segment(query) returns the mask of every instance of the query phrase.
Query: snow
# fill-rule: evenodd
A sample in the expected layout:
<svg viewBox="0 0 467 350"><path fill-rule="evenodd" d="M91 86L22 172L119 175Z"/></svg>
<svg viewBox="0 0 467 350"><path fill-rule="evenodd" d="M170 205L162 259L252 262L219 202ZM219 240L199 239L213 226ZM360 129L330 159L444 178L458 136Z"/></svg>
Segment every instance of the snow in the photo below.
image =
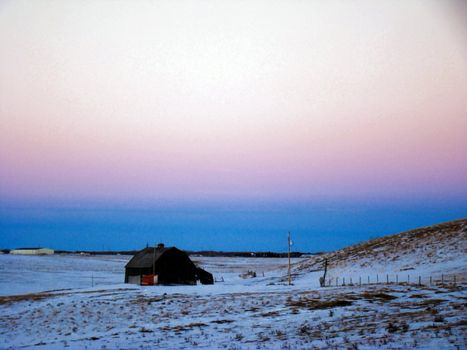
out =
<svg viewBox="0 0 467 350"><path fill-rule="evenodd" d="M93 285L109 285L123 283L122 270L130 257L114 255L110 256L101 256L95 257L91 256L69 255L35 256L26 256L5 254L0 256L0 295L6 295L23 294L51 290L90 287Z"/></svg>
<svg viewBox="0 0 467 350"><path fill-rule="evenodd" d="M0 349L30 349L147 349L151 348L172 349L288 349L336 348L365 349L383 348L390 349L418 348L423 349L461 348L466 344L465 285L461 280L456 286L450 284L427 286L388 284L319 288L318 281L323 271L308 272L300 268L311 259L293 259L294 285L286 285L287 259L253 258L193 257L197 264L214 274L214 278L225 280L210 286L157 286L145 287L123 284L124 266L130 256L87 256L59 255L47 257L35 257L0 255L0 305ZM425 272L444 271L463 273L463 257L457 257L445 262L425 267ZM257 271L258 278L243 279L238 276L248 270ZM367 274L369 270L354 266L350 269L355 276ZM346 269L341 270L329 271L330 276L339 274ZM394 272L399 266L387 266Z"/></svg>

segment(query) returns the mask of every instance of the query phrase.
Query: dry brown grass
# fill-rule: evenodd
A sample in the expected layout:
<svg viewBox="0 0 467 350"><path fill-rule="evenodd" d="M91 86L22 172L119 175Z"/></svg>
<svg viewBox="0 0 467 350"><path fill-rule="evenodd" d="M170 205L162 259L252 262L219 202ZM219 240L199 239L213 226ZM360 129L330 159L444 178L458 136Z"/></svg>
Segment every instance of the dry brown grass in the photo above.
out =
<svg viewBox="0 0 467 350"><path fill-rule="evenodd" d="M0 305L10 304L13 303L27 301L37 301L49 298L55 296L56 296L56 294L46 293L33 293L35 294L30 294L11 296L4 296L0 297Z"/></svg>
<svg viewBox="0 0 467 350"><path fill-rule="evenodd" d="M92 294L98 294L99 297L114 296L120 294L124 291L133 290L128 288L120 288L122 289L110 290L80 291L60 292L45 292L25 294L21 295L5 296L0 296L0 305L12 304L13 303L22 302L39 301L44 299L57 297L69 295ZM109 293L103 293L107 291Z"/></svg>
<svg viewBox="0 0 467 350"><path fill-rule="evenodd" d="M167 331L182 332L190 330L194 328L207 327L208 325L204 323L196 322L194 323L187 324L185 325L169 326L161 327L160 330Z"/></svg>
<svg viewBox="0 0 467 350"><path fill-rule="evenodd" d="M259 315L256 316L263 317L272 317L280 315L278 311L271 311L269 312L262 313Z"/></svg>
<svg viewBox="0 0 467 350"><path fill-rule="evenodd" d="M223 324L235 322L232 320L225 319L223 320L215 320L210 322L212 323L219 324Z"/></svg>
<svg viewBox="0 0 467 350"><path fill-rule="evenodd" d="M293 308L305 308L310 310L329 309L337 307L343 307L352 305L352 301L348 300L341 299L331 300L309 299L301 299L297 300L292 300L288 301L288 305Z"/></svg>
<svg viewBox="0 0 467 350"><path fill-rule="evenodd" d="M418 305L423 306L435 306L440 304L444 302L446 302L446 300L442 299L427 299L418 303Z"/></svg>
<svg viewBox="0 0 467 350"><path fill-rule="evenodd" d="M374 300L381 301L387 301L392 300L397 298L397 297L392 295L381 292L363 292L361 296L365 299L370 301Z"/></svg>

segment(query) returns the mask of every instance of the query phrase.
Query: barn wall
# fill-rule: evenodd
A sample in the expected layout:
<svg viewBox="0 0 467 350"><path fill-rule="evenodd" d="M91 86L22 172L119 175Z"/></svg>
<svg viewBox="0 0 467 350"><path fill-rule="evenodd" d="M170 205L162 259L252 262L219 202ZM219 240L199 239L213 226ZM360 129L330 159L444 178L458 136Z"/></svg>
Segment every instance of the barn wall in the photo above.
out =
<svg viewBox="0 0 467 350"><path fill-rule="evenodd" d="M141 283L141 279L140 275L135 275L137 276L128 276L128 280L127 283L140 285Z"/></svg>
<svg viewBox="0 0 467 350"><path fill-rule="evenodd" d="M143 275L152 274L153 270L152 266L148 268L126 268L125 271L125 283L130 283L129 281L129 277L132 276L138 276L138 278Z"/></svg>
<svg viewBox="0 0 467 350"><path fill-rule="evenodd" d="M159 284L188 284L192 285L196 284L196 267L186 254L178 250L169 250L158 261L156 267L156 272L159 276Z"/></svg>

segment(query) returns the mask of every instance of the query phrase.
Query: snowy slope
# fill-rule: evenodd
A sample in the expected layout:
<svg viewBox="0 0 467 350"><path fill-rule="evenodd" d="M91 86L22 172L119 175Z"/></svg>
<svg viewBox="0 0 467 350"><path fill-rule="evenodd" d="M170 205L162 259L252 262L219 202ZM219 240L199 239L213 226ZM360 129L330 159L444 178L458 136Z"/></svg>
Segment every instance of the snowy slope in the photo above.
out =
<svg viewBox="0 0 467 350"><path fill-rule="evenodd" d="M442 275L451 278L457 274L457 279L465 277L467 270L467 224L467 219L462 219L391 235L371 240L333 252L311 257L307 260L294 265L294 273L298 279L309 279L313 277L316 283L322 274L324 260L328 260L328 273L326 280L330 279L332 283L336 283L336 277L342 279L347 277L347 283L352 277L354 283L361 279L366 282L369 276L371 281L376 281L377 275L379 280L402 281L412 277L412 281L420 276L425 283L431 277L435 279L440 279Z"/></svg>

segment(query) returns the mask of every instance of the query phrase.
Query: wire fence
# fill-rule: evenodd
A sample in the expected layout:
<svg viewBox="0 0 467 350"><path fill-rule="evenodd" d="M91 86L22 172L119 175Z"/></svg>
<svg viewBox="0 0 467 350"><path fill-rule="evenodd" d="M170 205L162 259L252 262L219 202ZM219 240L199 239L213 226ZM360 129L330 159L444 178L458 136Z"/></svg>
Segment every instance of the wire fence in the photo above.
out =
<svg viewBox="0 0 467 350"><path fill-rule="evenodd" d="M465 275L460 275L452 274L430 275L412 274L382 274L359 276L338 276L326 279L325 287L354 286L381 284L393 284L410 285L427 286L450 285L456 286L459 284L465 283Z"/></svg>

